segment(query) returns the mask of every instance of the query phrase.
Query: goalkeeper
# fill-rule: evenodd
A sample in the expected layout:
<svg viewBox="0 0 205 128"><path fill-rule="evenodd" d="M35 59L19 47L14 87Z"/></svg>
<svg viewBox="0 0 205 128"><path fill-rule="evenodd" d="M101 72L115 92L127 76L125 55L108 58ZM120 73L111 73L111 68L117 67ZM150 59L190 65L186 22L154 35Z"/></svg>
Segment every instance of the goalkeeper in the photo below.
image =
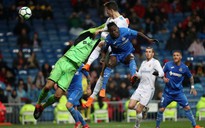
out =
<svg viewBox="0 0 205 128"><path fill-rule="evenodd" d="M103 25L96 28L92 28L84 31L80 34L74 42L74 45L56 62L54 67L51 72L46 84L42 90L41 90L37 103L35 107L34 116L35 119L38 119L45 108L51 105L55 102L59 100L62 95L64 95L68 88L76 71L86 60L89 56L90 54L95 48L101 40L96 38L99 32L98 30L102 29L105 26ZM43 100L47 97L49 90L51 90L54 86L55 83L59 86L54 94L49 97L45 103L46 104L41 104Z"/></svg>

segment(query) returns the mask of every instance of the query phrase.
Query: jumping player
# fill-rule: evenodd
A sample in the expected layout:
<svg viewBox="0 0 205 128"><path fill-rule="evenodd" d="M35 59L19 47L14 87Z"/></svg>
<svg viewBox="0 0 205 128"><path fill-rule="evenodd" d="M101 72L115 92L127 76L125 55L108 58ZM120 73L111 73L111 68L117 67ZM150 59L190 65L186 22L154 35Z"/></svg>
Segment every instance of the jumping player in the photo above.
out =
<svg viewBox="0 0 205 128"><path fill-rule="evenodd" d="M78 38L74 41L74 45L56 62L54 67L51 72L46 84L42 90L39 96L38 101L35 107L34 116L35 119L38 119L45 108L51 105L55 102L59 100L62 95L66 92L76 71L89 56L90 54L96 46L100 41L100 39L96 39L97 31L98 30L102 28L102 26L98 26L100 27L94 28L88 29L88 30L81 33ZM49 90L53 88L56 83L59 87L54 94L49 97L45 104L41 104L42 101L46 98L49 91Z"/></svg>
<svg viewBox="0 0 205 128"><path fill-rule="evenodd" d="M122 27L127 28L129 24L129 20L123 17L118 11L118 6L116 2L114 1L109 1L111 2L106 2L104 5L105 11L106 13L109 17L104 25L105 25L103 29L99 30L99 31L103 32L101 34L101 38L104 40L109 33L108 32L107 24L111 22L115 22L118 27ZM103 89L101 89L103 79L104 67L105 69L105 64L103 64L102 70L99 78L97 82L96 83L95 87L90 99L88 99L87 103L91 105L90 101L92 102L94 97L98 94L99 90L100 91L100 95L101 97L105 97L105 90ZM89 71L90 66L93 62L93 61L97 59L103 46L105 46L104 42L100 42L98 45L91 54L87 62L84 66L83 69Z"/></svg>
<svg viewBox="0 0 205 128"><path fill-rule="evenodd" d="M136 71L136 64L134 59L134 55L132 54L134 50L131 40L134 38L140 37L147 41L147 42L152 43L156 42L157 40L149 38L142 33L128 28L120 28L113 22L112 22L107 25L109 33L110 34L106 37L105 42L108 48L110 46L112 50L112 51L109 57L108 63L104 71L102 83L102 88L104 91L104 95L99 95L102 97L105 95L106 85L111 74L112 68L114 68L119 62L129 65L130 73L132 75L132 79L135 75ZM91 95L88 99L87 103L84 105L87 107L89 107L92 103L94 99L95 95Z"/></svg>
<svg viewBox="0 0 205 128"><path fill-rule="evenodd" d="M107 24L111 22L115 22L116 23L118 27L123 27L127 28L129 23L128 19L125 19L118 11L118 6L116 2L114 1L109 1L111 2L106 2L104 5L105 11L106 13L109 17L105 23L103 28L100 30L98 30L102 32L101 34L101 38L104 39L105 39L108 34ZM85 64L83 68L87 70L88 72L90 67L90 66L93 62L93 61L97 59L100 53L101 49L104 45L104 43L102 42L98 44L98 45L94 50L88 59L87 63Z"/></svg>

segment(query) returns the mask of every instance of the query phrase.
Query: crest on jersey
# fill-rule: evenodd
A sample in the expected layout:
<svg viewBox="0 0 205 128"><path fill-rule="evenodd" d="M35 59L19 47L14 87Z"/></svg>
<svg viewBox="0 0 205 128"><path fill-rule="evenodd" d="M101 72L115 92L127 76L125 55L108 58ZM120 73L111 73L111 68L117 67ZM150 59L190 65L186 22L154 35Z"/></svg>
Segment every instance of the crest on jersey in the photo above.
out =
<svg viewBox="0 0 205 128"><path fill-rule="evenodd" d="M124 37L122 37L122 41L125 41L127 39Z"/></svg>
<svg viewBox="0 0 205 128"><path fill-rule="evenodd" d="M182 68L180 68L179 71L182 72Z"/></svg>
<svg viewBox="0 0 205 128"><path fill-rule="evenodd" d="M83 44L87 44L87 42L85 41L83 41Z"/></svg>

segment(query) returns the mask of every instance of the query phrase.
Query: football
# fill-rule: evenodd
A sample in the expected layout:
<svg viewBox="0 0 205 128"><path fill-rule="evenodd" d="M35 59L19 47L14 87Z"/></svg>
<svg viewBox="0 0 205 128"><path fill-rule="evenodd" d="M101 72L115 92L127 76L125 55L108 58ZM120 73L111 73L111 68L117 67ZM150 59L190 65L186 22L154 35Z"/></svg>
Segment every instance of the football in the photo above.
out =
<svg viewBox="0 0 205 128"><path fill-rule="evenodd" d="M24 19L26 20L30 18L32 15L31 9L28 7L21 7L19 10L19 16Z"/></svg>

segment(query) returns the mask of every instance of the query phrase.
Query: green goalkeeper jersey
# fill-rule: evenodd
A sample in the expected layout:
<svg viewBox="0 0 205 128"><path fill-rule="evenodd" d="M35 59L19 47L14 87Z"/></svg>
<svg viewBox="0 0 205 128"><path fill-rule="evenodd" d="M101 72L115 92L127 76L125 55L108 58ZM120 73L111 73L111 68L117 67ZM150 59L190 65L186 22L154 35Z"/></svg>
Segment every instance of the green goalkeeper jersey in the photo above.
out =
<svg viewBox="0 0 205 128"><path fill-rule="evenodd" d="M74 45L63 55L65 56L74 62L79 66L86 61L89 56L93 50L97 45L100 41L100 39L92 39L91 36L94 35L89 32L86 32L82 34L75 40Z"/></svg>

